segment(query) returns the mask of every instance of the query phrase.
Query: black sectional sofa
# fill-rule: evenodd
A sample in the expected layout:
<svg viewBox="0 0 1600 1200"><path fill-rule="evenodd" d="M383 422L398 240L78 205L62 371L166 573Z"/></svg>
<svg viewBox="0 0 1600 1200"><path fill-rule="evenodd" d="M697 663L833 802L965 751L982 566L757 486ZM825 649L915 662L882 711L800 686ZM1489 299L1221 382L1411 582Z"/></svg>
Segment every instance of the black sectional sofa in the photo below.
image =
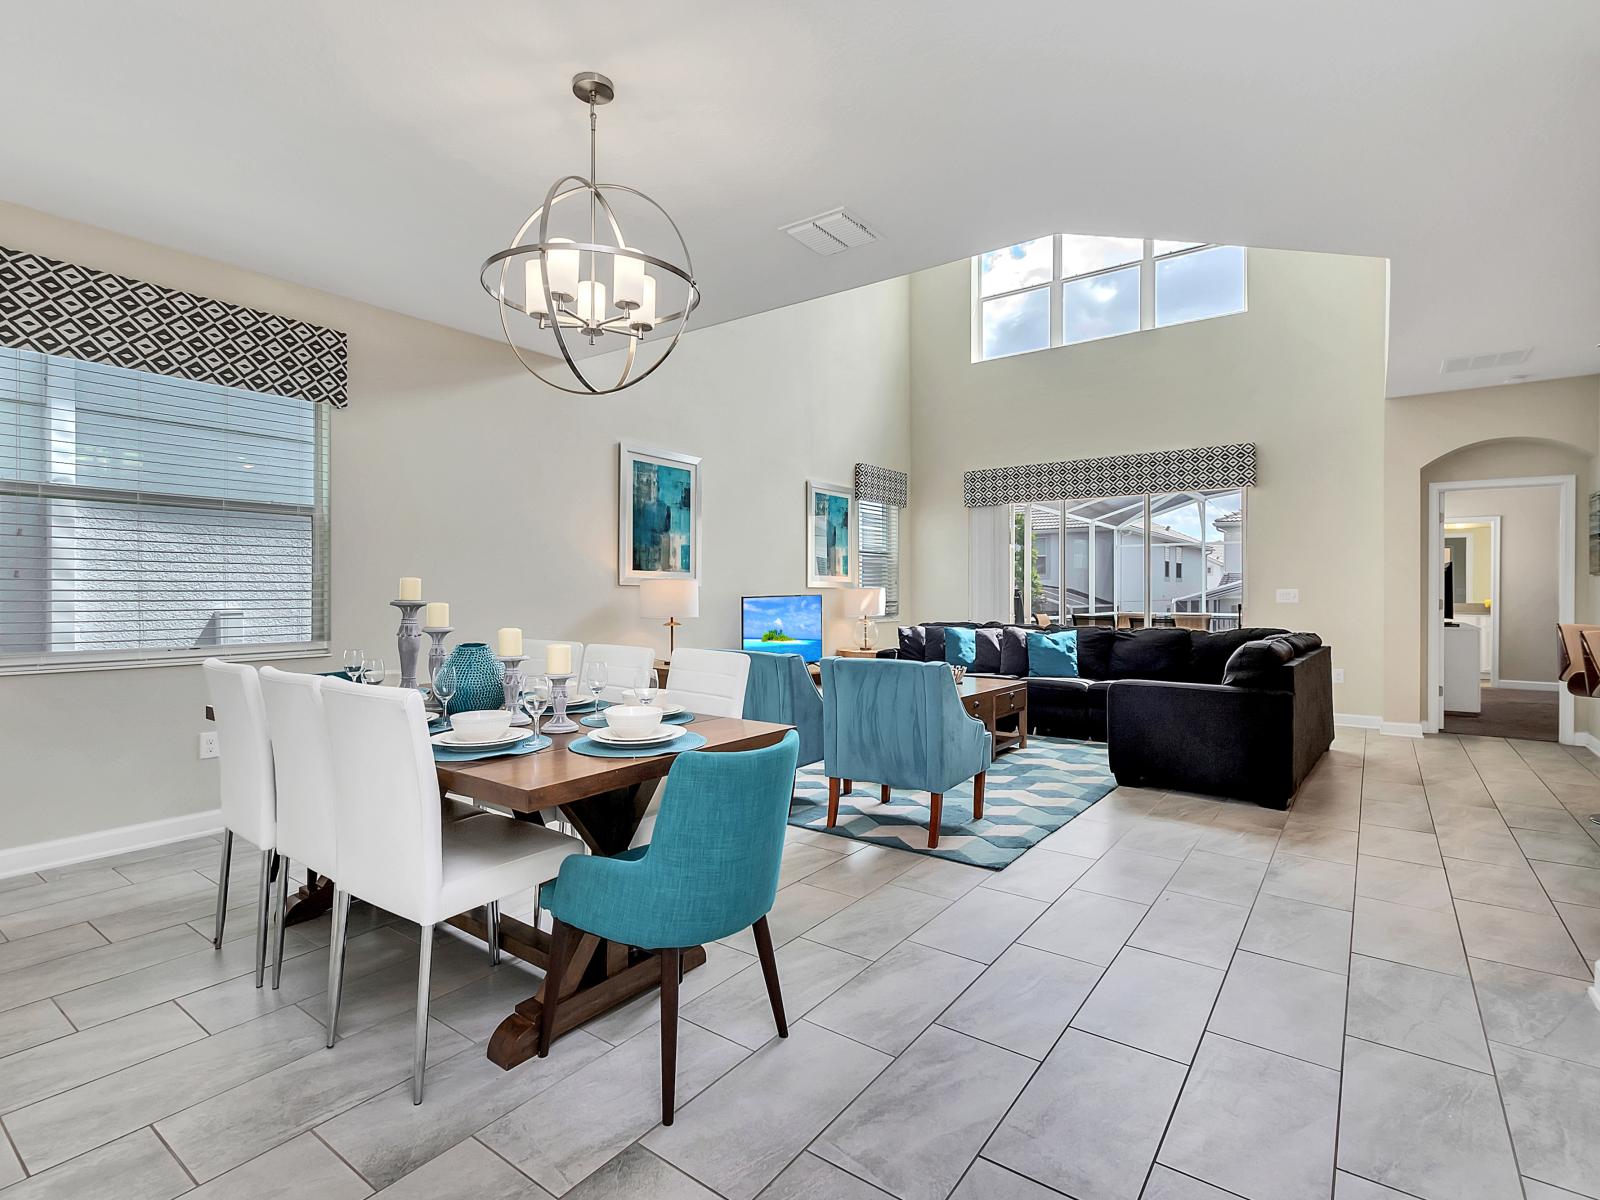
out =
<svg viewBox="0 0 1600 1200"><path fill-rule="evenodd" d="M1163 627L1136 631L1077 626L1078 678L1028 677L1030 731L1044 735L1107 741L1111 768L1120 784L1211 793L1283 809L1333 739L1331 653L1317 635L1269 628L1249 628L1213 633ZM1015 649L1030 630L993 623L940 622L902 629L898 649L880 651L880 656L938 660L945 658L943 630L955 626L1000 632L979 638L980 652L998 642L1003 661L978 664L1005 668L984 673L1026 676L1026 658L1019 663Z"/></svg>

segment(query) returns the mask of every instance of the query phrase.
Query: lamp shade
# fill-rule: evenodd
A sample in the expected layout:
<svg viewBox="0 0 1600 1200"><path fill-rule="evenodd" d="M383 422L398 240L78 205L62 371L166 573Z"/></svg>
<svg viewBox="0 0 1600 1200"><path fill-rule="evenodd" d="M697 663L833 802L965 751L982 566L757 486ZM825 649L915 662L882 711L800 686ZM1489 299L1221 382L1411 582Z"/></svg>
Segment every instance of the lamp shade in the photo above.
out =
<svg viewBox="0 0 1600 1200"><path fill-rule="evenodd" d="M640 585L640 615L644 617L673 618L697 618L699 614L699 582L691 579L644 580Z"/></svg>
<svg viewBox="0 0 1600 1200"><path fill-rule="evenodd" d="M881 587L852 588L849 603L852 614L861 618L872 618L885 615L886 601L885 589Z"/></svg>

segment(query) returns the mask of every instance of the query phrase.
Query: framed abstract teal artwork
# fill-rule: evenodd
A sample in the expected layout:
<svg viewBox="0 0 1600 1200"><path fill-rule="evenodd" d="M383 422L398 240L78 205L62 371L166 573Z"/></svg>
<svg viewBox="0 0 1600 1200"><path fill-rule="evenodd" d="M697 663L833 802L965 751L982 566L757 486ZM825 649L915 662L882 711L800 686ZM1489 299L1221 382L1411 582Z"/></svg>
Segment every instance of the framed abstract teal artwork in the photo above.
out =
<svg viewBox="0 0 1600 1200"><path fill-rule="evenodd" d="M619 518L618 557L619 585L637 584L649 579L700 579L700 458L636 445L620 444L619 449Z"/></svg>
<svg viewBox="0 0 1600 1200"><path fill-rule="evenodd" d="M807 587L851 587L854 576L854 497L852 488L808 480L806 497L807 513Z"/></svg>

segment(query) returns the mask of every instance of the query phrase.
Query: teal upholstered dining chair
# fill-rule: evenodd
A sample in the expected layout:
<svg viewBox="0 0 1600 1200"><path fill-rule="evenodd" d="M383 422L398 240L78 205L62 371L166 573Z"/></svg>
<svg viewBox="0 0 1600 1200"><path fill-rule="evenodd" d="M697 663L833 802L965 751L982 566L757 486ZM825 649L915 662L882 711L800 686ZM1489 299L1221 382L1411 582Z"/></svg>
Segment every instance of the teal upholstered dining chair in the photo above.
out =
<svg viewBox="0 0 1600 1200"><path fill-rule="evenodd" d="M805 766L823 758L823 700L801 656L787 653L756 653L749 655L751 662L742 716L746 719L793 726L798 734L798 765Z"/></svg>
<svg viewBox="0 0 1600 1200"><path fill-rule="evenodd" d="M556 883L543 887L544 903L554 918L551 953L542 995L540 1057L548 1055L555 1032L563 972L575 941L575 929L625 945L659 951L661 978L662 1123L673 1124L678 996L683 948L722 938L752 926L779 1037L788 1036L767 915L776 895L799 738L792 730L773 746L743 752L688 752L679 755L670 769L652 839L647 845L610 857L579 857L564 861Z"/></svg>
<svg viewBox="0 0 1600 1200"><path fill-rule="evenodd" d="M880 659L825 658L822 662L824 706L824 764L829 786L828 826L837 825L840 791L852 791L855 779L879 783L882 802L888 803L893 787L930 792L929 849L938 845L944 793L971 777L974 781L973 819L982 817L985 778L992 756L991 736L982 723L965 711L948 664Z"/></svg>

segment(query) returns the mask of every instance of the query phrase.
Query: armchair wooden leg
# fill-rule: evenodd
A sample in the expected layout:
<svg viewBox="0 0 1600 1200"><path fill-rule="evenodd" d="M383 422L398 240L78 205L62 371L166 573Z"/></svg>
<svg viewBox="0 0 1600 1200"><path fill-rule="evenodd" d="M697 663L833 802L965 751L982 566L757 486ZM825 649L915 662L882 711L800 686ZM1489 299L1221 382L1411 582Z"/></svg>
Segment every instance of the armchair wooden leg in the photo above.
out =
<svg viewBox="0 0 1600 1200"><path fill-rule="evenodd" d="M754 936L777 1031L781 1038L788 1037L788 1028L784 1011L774 949L767 918L764 914L753 926Z"/></svg>
<svg viewBox="0 0 1600 1200"><path fill-rule="evenodd" d="M975 820L982 818L983 813L984 791L986 779L986 772L979 772L974 778L974 791L973 814Z"/></svg>
<svg viewBox="0 0 1600 1200"><path fill-rule="evenodd" d="M848 778L842 779L842 791L847 794L853 791L853 780Z"/></svg>
<svg viewBox="0 0 1600 1200"><path fill-rule="evenodd" d="M880 786L880 803L889 805L891 797L891 790L889 786L885 784Z"/></svg>
<svg viewBox="0 0 1600 1200"><path fill-rule="evenodd" d="M541 1003L541 1031L539 1057L547 1057L554 1038L557 1008L562 984L562 974L571 949L572 927L553 917L551 947Z"/></svg>
<svg viewBox="0 0 1600 1200"><path fill-rule="evenodd" d="M661 966L661 1054L662 1076L662 1125L673 1125L675 1103L675 1084L678 1020L678 1007L681 955L679 948L660 950Z"/></svg>
<svg viewBox="0 0 1600 1200"><path fill-rule="evenodd" d="M828 802L827 825L831 827L837 824L840 795L840 779L833 777L828 778Z"/></svg>
<svg viewBox="0 0 1600 1200"><path fill-rule="evenodd" d="M939 829L942 817L942 807L943 797L942 793L930 793L930 815L928 848L933 849L938 847Z"/></svg>

